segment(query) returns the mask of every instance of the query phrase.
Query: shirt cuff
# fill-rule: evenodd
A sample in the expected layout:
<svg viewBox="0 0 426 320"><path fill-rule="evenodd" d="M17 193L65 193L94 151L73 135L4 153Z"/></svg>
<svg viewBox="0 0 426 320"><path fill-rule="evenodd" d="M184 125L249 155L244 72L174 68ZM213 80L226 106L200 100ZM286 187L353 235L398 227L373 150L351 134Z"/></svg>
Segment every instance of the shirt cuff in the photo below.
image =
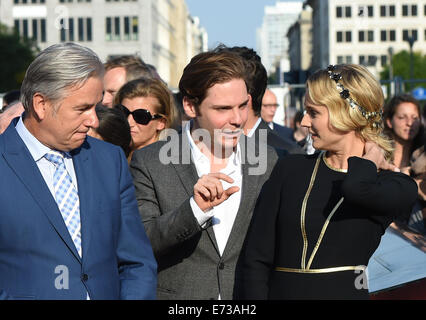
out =
<svg viewBox="0 0 426 320"><path fill-rule="evenodd" d="M214 216L214 212L213 208L205 212L201 210L195 201L193 197L191 197L190 200L190 205L192 209L194 215L200 226L203 228L206 223L210 219Z"/></svg>

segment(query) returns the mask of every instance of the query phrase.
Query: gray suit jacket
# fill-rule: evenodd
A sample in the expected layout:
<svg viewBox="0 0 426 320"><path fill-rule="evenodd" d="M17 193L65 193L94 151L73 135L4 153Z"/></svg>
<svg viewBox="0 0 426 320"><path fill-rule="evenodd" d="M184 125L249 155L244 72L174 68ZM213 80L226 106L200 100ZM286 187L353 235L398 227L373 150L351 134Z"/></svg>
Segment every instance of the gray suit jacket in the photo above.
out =
<svg viewBox="0 0 426 320"><path fill-rule="evenodd" d="M190 157L188 139L180 134L176 140L168 142L160 141L135 152L130 166L134 181L140 213L158 263L158 299L217 299L220 293L221 299L232 299L236 266L258 195L263 184L269 176L278 158L274 149L266 145L259 151L263 153L261 161L266 161L264 174L254 175L252 169L256 169L253 159L253 147L244 136L241 141L243 181L240 206L222 257L219 252L211 222L202 228L198 223L192 211L189 200L193 194L193 187L198 179L197 171ZM165 152L170 146L179 148L180 154L174 158L174 163L163 164L159 156L165 157Z"/></svg>

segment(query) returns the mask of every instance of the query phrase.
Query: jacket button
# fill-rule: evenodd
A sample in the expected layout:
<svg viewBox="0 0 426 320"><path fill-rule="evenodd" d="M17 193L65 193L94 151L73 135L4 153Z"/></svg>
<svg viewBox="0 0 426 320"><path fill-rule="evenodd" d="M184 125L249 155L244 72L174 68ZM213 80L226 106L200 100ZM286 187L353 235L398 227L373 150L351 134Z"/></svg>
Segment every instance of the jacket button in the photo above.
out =
<svg viewBox="0 0 426 320"><path fill-rule="evenodd" d="M222 261L219 265L219 269L222 270L224 269L225 265Z"/></svg>
<svg viewBox="0 0 426 320"><path fill-rule="evenodd" d="M86 274L82 274L81 277L82 281L87 281L88 279L88 275Z"/></svg>

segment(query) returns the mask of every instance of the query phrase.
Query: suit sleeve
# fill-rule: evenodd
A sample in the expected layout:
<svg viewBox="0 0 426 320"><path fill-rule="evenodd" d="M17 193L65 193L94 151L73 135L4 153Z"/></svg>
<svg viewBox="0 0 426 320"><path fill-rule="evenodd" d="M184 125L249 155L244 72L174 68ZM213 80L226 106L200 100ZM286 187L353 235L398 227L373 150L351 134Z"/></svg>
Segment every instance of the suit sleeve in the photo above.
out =
<svg viewBox="0 0 426 320"><path fill-rule="evenodd" d="M350 157L348 160L348 174L342 185L342 190L345 200L352 203L368 209L374 212L379 216L396 217L404 215L411 211L411 209L415 202L417 197L417 186L413 179L404 174L390 171L382 171L378 173L375 164L371 161L357 157Z"/></svg>
<svg viewBox="0 0 426 320"><path fill-rule="evenodd" d="M139 217L136 199L132 180L124 154L120 151L120 181L121 219L117 248L117 252L120 280L120 299L156 299L157 274L157 264L154 257L151 246Z"/></svg>
<svg viewBox="0 0 426 320"><path fill-rule="evenodd" d="M260 300L264 300L268 298L269 287L268 284L271 271L274 266L277 218L280 210L280 202L282 185L282 181L285 179L283 169L283 159L275 167L272 172L269 179L263 186L257 201L256 205L243 249L241 264L241 274L238 273L236 279L236 299Z"/></svg>
<svg viewBox="0 0 426 320"><path fill-rule="evenodd" d="M184 201L174 209L167 212L162 212L157 195L157 191L155 188L154 183L149 170L145 163L150 161L143 158L143 152L135 152L130 166L136 191L136 195L139 211L156 257L160 257L168 253L179 244L188 240L203 230L195 217L190 204L190 197ZM168 183L163 181L160 183ZM172 193L169 197L173 197Z"/></svg>

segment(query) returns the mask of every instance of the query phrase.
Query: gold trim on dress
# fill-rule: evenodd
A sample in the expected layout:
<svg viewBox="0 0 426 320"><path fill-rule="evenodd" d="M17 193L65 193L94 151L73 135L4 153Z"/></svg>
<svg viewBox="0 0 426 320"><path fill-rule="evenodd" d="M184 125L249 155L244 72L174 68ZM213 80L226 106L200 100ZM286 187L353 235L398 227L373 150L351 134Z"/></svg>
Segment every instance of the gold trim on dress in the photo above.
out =
<svg viewBox="0 0 426 320"><path fill-rule="evenodd" d="M323 237L330 221L332 217L338 208L341 204L343 201L344 199L343 196L335 206L327 218L326 222L324 224L316 244L313 250L307 266L307 269L310 269L310 267L314 258L315 255L321 243Z"/></svg>
<svg viewBox="0 0 426 320"><path fill-rule="evenodd" d="M349 172L348 171L347 169L341 169L333 167L331 164L329 164L325 156L325 152L323 152L322 155L323 160L326 166L330 169L334 171L345 173Z"/></svg>
<svg viewBox="0 0 426 320"><path fill-rule="evenodd" d="M321 157L325 160L324 156L325 152L321 152L316 161L307 191L303 200L301 210L301 228L304 245L303 246L302 256L301 263L301 269L282 268L280 269L297 270L302 270L306 271L311 270L310 268L316 253L321 243L329 223L334 214L344 200L343 196L334 207L324 223L316 244L312 252L307 265L306 264L306 257L308 245L308 241L306 232L305 228L305 224L306 208L308 199L315 181ZM315 269L318 270L323 270L321 269ZM296 272L295 270L291 272Z"/></svg>
<svg viewBox="0 0 426 320"><path fill-rule="evenodd" d="M305 263L306 258L306 254L308 246L308 242L306 233L305 228L305 216L307 201L309 197L311 190L313 186L318 169L319 165L319 160L321 156L321 154L320 154L316 161L307 191L303 200L301 210L301 230L304 243L303 247L301 263L301 269L305 269L306 261Z"/></svg>
<svg viewBox="0 0 426 320"><path fill-rule="evenodd" d="M287 268L277 267L276 266L275 271L285 272L296 273L312 273L310 274L317 273L325 273L338 272L352 270L361 270L363 271L367 268L364 266L343 266L341 267L335 267L316 269L307 269Z"/></svg>

